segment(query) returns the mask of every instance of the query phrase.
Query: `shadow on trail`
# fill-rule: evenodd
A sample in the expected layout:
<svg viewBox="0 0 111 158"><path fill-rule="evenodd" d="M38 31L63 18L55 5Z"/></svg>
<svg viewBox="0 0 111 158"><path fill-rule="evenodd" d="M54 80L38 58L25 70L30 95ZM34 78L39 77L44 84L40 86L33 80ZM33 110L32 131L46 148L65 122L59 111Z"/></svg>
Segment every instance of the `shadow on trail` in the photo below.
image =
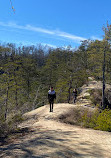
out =
<svg viewBox="0 0 111 158"><path fill-rule="evenodd" d="M30 133L31 132L33 132L30 128L26 127L24 128L18 129L8 132L10 133L5 134L5 136L1 136L0 139L0 146L9 144L10 143L10 139L7 138L13 136L14 136L13 139L17 139L15 138L18 137L23 136Z"/></svg>
<svg viewBox="0 0 111 158"><path fill-rule="evenodd" d="M91 143L87 141L88 142L74 143L73 144L73 139L77 141L79 140L77 139L81 139L77 134L77 133L73 131L49 130L42 129L38 129L38 131L32 131L28 137L26 141L23 135L19 138L20 142L18 142L7 145L0 147L0 157L4 157L8 156L14 158L12 157L23 158L48 158L46 157L53 158L62 158L85 157L100 157L102 158L103 156L101 152L103 152L103 150L99 148L100 147L96 144L91 144ZM27 137L27 135L24 136ZM88 148L85 147L88 146ZM71 141L71 145L70 143Z"/></svg>

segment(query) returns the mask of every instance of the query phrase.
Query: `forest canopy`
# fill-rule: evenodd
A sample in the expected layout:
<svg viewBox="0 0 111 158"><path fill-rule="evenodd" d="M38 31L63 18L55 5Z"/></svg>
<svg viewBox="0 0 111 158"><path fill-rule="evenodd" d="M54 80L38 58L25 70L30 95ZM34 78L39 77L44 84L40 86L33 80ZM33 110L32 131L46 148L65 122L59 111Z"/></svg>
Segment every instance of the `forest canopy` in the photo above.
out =
<svg viewBox="0 0 111 158"><path fill-rule="evenodd" d="M106 68L105 70L106 82L109 83L111 82L111 49L110 45L111 41L111 35L110 33L111 29L111 25L108 24L106 28L104 28L105 35L103 40L99 41L100 40L91 41L93 40L88 40L82 41L78 49L74 50L69 47L67 49L61 48L50 48L40 45L22 46L16 47L16 44L10 43L0 44L0 109L1 113L0 116L6 120L10 113L14 113L20 111L23 115L23 113L47 104L47 93L50 86L52 85L55 89L57 93L57 97L56 102L59 103L66 102L70 102L71 95L74 88L79 88L85 83L87 83L88 76L93 76L97 80L102 80L103 62L103 52L106 51Z"/></svg>

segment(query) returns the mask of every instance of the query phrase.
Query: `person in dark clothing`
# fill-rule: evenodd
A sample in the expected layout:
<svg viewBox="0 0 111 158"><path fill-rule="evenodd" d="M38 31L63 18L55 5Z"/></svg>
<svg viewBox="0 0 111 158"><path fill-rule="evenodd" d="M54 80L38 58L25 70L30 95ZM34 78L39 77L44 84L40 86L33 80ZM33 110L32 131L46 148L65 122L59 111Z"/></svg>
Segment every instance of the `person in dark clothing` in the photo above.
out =
<svg viewBox="0 0 111 158"><path fill-rule="evenodd" d="M77 98L77 89L74 89L73 92L73 98L74 98L73 102L75 103Z"/></svg>
<svg viewBox="0 0 111 158"><path fill-rule="evenodd" d="M54 99L56 99L56 93L53 89L53 87L50 87L50 90L48 92L48 98L50 105L50 112L53 112L53 109Z"/></svg>
<svg viewBox="0 0 111 158"><path fill-rule="evenodd" d="M111 109L111 105L106 96L104 100L105 108Z"/></svg>

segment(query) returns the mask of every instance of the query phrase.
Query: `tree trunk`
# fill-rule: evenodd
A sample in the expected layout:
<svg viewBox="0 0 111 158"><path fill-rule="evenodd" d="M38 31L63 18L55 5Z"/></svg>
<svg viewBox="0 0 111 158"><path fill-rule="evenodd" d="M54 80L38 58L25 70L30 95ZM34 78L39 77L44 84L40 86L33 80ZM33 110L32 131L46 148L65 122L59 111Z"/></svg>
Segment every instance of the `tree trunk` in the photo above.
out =
<svg viewBox="0 0 111 158"><path fill-rule="evenodd" d="M15 70L14 69L14 74L13 72L14 77L15 87L15 98L16 106L15 104L16 107L16 111L18 107L18 93L17 82Z"/></svg>
<svg viewBox="0 0 111 158"><path fill-rule="evenodd" d="M38 97L39 92L40 88L41 85L40 85L37 90L36 93L36 95L33 102L33 111L35 108L35 103Z"/></svg>
<svg viewBox="0 0 111 158"><path fill-rule="evenodd" d="M27 82L28 90L28 98L29 100L30 89L30 85L29 74L28 76Z"/></svg>
<svg viewBox="0 0 111 158"><path fill-rule="evenodd" d="M17 80L16 83L16 87L15 96L16 106L16 110L18 107L18 93L17 84Z"/></svg>
<svg viewBox="0 0 111 158"><path fill-rule="evenodd" d="M104 49L104 53L103 66L103 83L102 96L102 106L104 110L105 108L105 64L106 50L106 45Z"/></svg>
<svg viewBox="0 0 111 158"><path fill-rule="evenodd" d="M4 118L5 116L5 122L7 118L8 105L8 100L9 88L9 82L7 86L6 94L5 107L5 114Z"/></svg>
<svg viewBox="0 0 111 158"><path fill-rule="evenodd" d="M70 99L71 93L70 91L72 86L72 81L70 80L69 84L68 95L68 103L70 103ZM71 76L69 77L71 78Z"/></svg>

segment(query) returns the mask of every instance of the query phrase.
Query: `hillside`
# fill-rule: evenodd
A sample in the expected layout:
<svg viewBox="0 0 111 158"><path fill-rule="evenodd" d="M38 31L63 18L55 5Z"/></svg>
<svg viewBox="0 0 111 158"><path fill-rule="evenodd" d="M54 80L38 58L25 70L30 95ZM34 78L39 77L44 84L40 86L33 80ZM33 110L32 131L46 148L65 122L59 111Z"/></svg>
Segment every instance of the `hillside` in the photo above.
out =
<svg viewBox="0 0 111 158"><path fill-rule="evenodd" d="M22 124L18 125L22 129L28 129L28 130L20 135L15 139L8 144L2 145L0 148L0 157L9 158L20 157L27 158L25 157L42 158L47 158L45 157L54 158L73 158L77 157L86 158L88 157L93 158L99 158L97 157L106 158L110 158L111 156L111 150L110 152L111 144L111 133L109 132L105 132L97 130L87 129L76 126L74 126L60 122L59 120L60 116L77 107L79 106L83 106L86 108L91 108L83 105L90 105L90 101L86 99L84 99L83 95L89 95L87 91L89 89L100 87L101 82L97 82L93 80L91 81L90 81L88 85L84 85L82 88L81 94L78 98L78 102L75 104L64 104L66 103L58 104L54 104L54 112L52 113L49 112L49 104L24 114L25 120Z"/></svg>
<svg viewBox="0 0 111 158"><path fill-rule="evenodd" d="M103 86L101 81L97 81L93 79L95 78L89 77L88 80L89 78L88 84L83 85L81 88L81 92L79 96L78 97L78 102L82 104L85 104L85 102L87 106L89 103L89 107L91 103L90 99L87 99L88 95L89 97L90 95L89 91L92 90L101 90L102 92L102 86ZM106 85L106 90L111 90L111 85L107 84Z"/></svg>

